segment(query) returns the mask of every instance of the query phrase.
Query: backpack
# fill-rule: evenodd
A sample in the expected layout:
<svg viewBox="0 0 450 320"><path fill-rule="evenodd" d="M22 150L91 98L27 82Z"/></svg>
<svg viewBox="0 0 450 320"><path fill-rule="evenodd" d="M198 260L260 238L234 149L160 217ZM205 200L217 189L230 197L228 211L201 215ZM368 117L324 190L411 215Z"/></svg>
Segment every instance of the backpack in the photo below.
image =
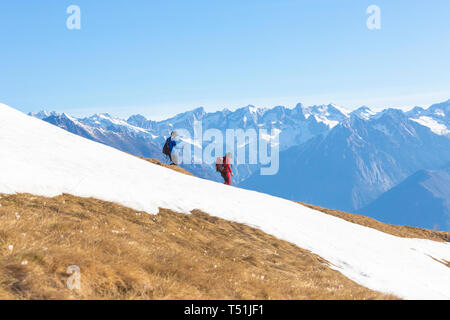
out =
<svg viewBox="0 0 450 320"><path fill-rule="evenodd" d="M226 167L225 169L224 158L222 157L218 157L216 160L216 171L221 173L225 171Z"/></svg>
<svg viewBox="0 0 450 320"><path fill-rule="evenodd" d="M170 157L170 148L171 138L169 137L166 141L163 147L162 152L165 155Z"/></svg>

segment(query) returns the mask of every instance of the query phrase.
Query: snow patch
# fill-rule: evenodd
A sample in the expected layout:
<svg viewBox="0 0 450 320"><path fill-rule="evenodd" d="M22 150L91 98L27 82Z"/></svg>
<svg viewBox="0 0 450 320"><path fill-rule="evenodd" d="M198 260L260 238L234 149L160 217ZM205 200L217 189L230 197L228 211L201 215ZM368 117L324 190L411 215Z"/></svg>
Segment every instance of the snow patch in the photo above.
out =
<svg viewBox="0 0 450 320"><path fill-rule="evenodd" d="M418 123L423 126L428 127L432 132L436 134L445 136L450 134L450 131L445 124L442 124L430 117L426 116L422 116L416 119L412 118L410 120L414 121Z"/></svg>

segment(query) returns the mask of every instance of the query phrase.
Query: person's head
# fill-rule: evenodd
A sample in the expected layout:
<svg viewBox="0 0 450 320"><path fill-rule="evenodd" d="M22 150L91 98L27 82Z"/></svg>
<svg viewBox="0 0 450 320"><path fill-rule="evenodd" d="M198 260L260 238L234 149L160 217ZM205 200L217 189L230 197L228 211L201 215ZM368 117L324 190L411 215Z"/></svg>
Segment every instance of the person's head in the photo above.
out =
<svg viewBox="0 0 450 320"><path fill-rule="evenodd" d="M231 159L232 158L232 154L228 152L226 155L227 160L228 159Z"/></svg>
<svg viewBox="0 0 450 320"><path fill-rule="evenodd" d="M172 131L171 133L171 137L175 139L178 135L179 134L175 131Z"/></svg>

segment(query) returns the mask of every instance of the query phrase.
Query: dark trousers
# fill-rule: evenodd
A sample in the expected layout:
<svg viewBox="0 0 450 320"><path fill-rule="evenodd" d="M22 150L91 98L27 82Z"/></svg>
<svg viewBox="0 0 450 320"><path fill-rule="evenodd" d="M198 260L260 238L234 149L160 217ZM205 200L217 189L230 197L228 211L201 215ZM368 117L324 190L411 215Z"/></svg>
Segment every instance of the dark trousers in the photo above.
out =
<svg viewBox="0 0 450 320"><path fill-rule="evenodd" d="M229 185L231 184L231 176L230 172L225 171L221 173L221 175L225 182L224 183L224 184Z"/></svg>

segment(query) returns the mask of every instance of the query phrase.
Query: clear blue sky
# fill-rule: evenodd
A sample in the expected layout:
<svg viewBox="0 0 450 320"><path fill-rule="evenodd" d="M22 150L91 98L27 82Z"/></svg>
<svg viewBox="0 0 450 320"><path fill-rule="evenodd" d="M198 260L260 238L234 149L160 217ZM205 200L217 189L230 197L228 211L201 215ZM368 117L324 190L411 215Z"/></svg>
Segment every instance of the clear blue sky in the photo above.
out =
<svg viewBox="0 0 450 320"><path fill-rule="evenodd" d="M45 109L65 111L76 116L105 112L124 117L138 112L156 120L200 105L211 111L226 107L233 109L249 104L267 107L278 105L294 106L298 101L309 105L334 102L350 109L363 105L379 108L424 105L450 99L450 1L446 0L357 0L299 1L277 0L182 0L178 1L126 0L1 0L0 8L0 101L27 112ZM76 31L66 29L67 7L76 3L81 9L82 30ZM371 31L366 26L366 8L374 3L381 8L381 30Z"/></svg>

